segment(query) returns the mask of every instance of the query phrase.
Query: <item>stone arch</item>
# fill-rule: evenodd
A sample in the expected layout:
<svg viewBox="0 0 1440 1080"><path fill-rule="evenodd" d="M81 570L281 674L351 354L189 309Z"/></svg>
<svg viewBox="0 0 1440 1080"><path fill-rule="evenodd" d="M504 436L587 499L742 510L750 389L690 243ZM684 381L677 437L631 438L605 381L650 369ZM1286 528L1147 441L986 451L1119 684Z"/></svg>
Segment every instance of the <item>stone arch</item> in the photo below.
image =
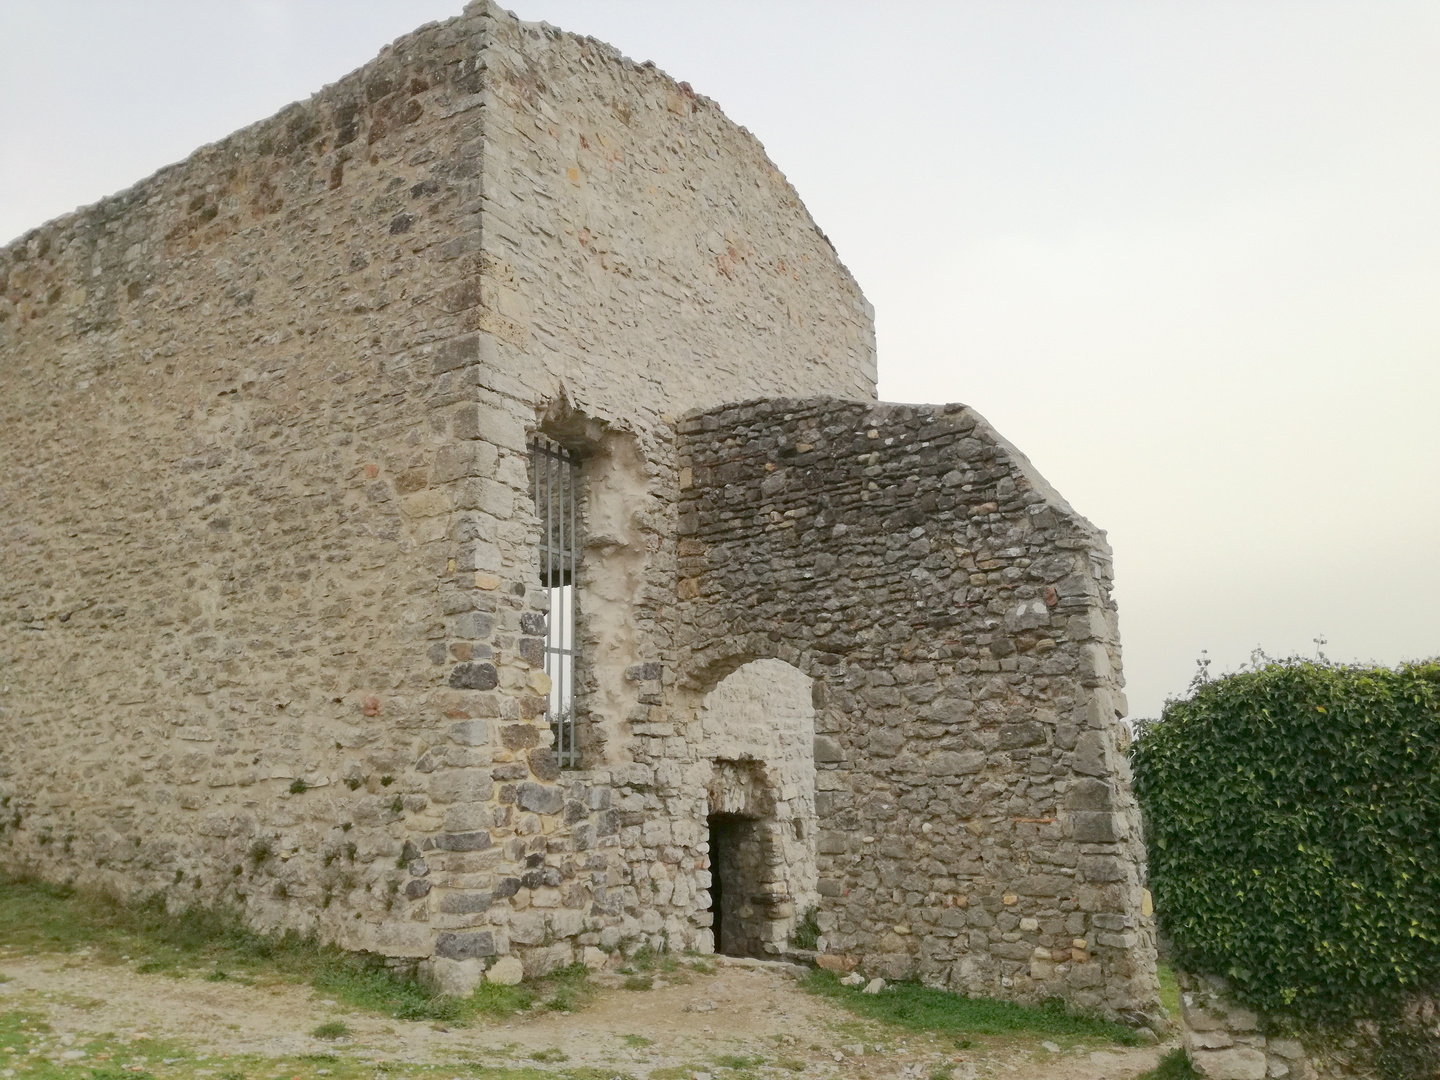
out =
<svg viewBox="0 0 1440 1080"><path fill-rule="evenodd" d="M719 665L712 670L726 670L699 702L698 716L711 878L707 897L716 949L740 955L771 956L784 952L792 930L817 899L813 680L798 668L779 659L763 657Z"/></svg>
<svg viewBox="0 0 1440 1080"><path fill-rule="evenodd" d="M735 671L757 661L779 661L814 680L808 672L813 669L807 650L786 642L776 641L763 634L734 634L726 637L708 648L694 649L689 653L680 685L697 695L706 695Z"/></svg>

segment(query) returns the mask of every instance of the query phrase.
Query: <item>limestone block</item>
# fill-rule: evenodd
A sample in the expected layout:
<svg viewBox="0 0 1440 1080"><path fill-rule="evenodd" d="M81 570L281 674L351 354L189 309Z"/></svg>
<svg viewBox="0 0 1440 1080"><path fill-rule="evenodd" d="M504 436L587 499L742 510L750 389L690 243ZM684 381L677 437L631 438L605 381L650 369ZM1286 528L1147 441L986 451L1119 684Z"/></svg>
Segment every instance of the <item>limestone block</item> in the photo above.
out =
<svg viewBox="0 0 1440 1080"><path fill-rule="evenodd" d="M533 945L541 943L545 936L545 912L531 909L513 913L508 923L511 942L518 945Z"/></svg>
<svg viewBox="0 0 1440 1080"><path fill-rule="evenodd" d="M592 946L585 946L582 953L582 962L588 970L597 972L605 969L608 959L607 954Z"/></svg>
<svg viewBox="0 0 1440 1080"><path fill-rule="evenodd" d="M1201 1049L1210 1050L1227 1048L1234 1045L1234 1038L1227 1032L1223 1030L1210 1030L1208 1031L1191 1031L1186 1034L1185 1042L1188 1049L1197 1050Z"/></svg>
<svg viewBox="0 0 1440 1080"><path fill-rule="evenodd" d="M422 924L392 920L384 923L374 931L372 950L383 955L408 957L423 956L431 953L433 944L432 931Z"/></svg>
<svg viewBox="0 0 1440 1080"><path fill-rule="evenodd" d="M1225 1019L1226 1025L1232 1032L1250 1032L1255 1031L1258 1025L1258 1016L1253 1010L1242 1008L1232 1008L1227 1011Z"/></svg>
<svg viewBox="0 0 1440 1080"><path fill-rule="evenodd" d="M449 729L450 738L455 742L463 746L484 746L490 743L490 725L488 721L472 719L458 722L451 725Z"/></svg>
<svg viewBox="0 0 1440 1080"><path fill-rule="evenodd" d="M457 960L436 956L422 961L418 966L417 975L420 983L434 994L456 997L468 997L485 976L485 962L477 958Z"/></svg>
<svg viewBox="0 0 1440 1080"><path fill-rule="evenodd" d="M1297 1040L1278 1038L1271 1038L1267 1044L1267 1048L1270 1053L1293 1061L1299 1060L1306 1057L1305 1047Z"/></svg>
<svg viewBox="0 0 1440 1080"><path fill-rule="evenodd" d="M1198 1072L1211 1080L1265 1080L1267 1073L1267 1060L1264 1052L1253 1047L1237 1047L1217 1050L1197 1050L1191 1053L1191 1059Z"/></svg>
<svg viewBox="0 0 1440 1080"><path fill-rule="evenodd" d="M580 934L584 926L585 916L583 910L571 908L562 908L548 912L547 919L551 932L554 937L562 939L574 937Z"/></svg>
<svg viewBox="0 0 1440 1080"><path fill-rule="evenodd" d="M524 967L520 959L512 955L507 955L495 961L485 974L486 981L499 985L517 985L524 979Z"/></svg>
<svg viewBox="0 0 1440 1080"><path fill-rule="evenodd" d="M946 751L938 754L930 761L927 770L931 776L949 776L970 775L982 771L988 756L982 751L972 751L960 752Z"/></svg>
<svg viewBox="0 0 1440 1080"><path fill-rule="evenodd" d="M476 959L495 955L497 950L493 933L489 930L474 932L445 931L439 934L434 947L434 956L457 960Z"/></svg>

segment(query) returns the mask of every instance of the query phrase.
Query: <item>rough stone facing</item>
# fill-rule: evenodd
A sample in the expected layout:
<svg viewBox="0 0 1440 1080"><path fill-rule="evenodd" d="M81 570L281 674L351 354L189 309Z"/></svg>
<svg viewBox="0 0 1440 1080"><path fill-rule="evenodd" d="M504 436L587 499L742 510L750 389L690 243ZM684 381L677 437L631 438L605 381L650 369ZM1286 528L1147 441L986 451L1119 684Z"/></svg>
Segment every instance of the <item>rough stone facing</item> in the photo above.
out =
<svg viewBox="0 0 1440 1080"><path fill-rule="evenodd" d="M857 955L867 973L922 979L972 992L1034 1000L1055 995L1108 1014L1158 1016L1153 920L1144 911L1144 852L1124 755L1123 699L1108 546L983 419L964 406L899 406L827 399L759 400L693 414L681 422L680 581L684 681L697 692L756 658L783 661L813 679L819 914L825 952Z"/></svg>
<svg viewBox="0 0 1440 1080"><path fill-rule="evenodd" d="M1317 1080L1321 1077L1348 1077L1357 1075L1333 1055L1310 1052L1298 1039L1268 1037L1264 1032L1271 1025L1253 1011L1237 1005L1228 997L1228 988L1223 980L1178 973L1177 977L1181 990L1181 1032L1186 1051L1197 1072L1210 1080Z"/></svg>
<svg viewBox="0 0 1440 1080"><path fill-rule="evenodd" d="M109 199L43 226L0 251L0 546L0 864L111 892L238 907L256 927L296 929L390 956L450 991L648 946L713 948L778 957L812 914L841 966L1029 1000L1049 995L1137 1019L1155 1007L1152 926L1142 911L1143 854L1125 772L1118 650L1105 542L970 410L873 405L875 344L868 303L758 142L686 86L593 40L518 21L484 1L394 43L364 69ZM577 587L581 769L560 771L551 744L542 651L549 599L540 582L528 446L543 434L580 458L584 549Z"/></svg>
<svg viewBox="0 0 1440 1080"><path fill-rule="evenodd" d="M1198 1074L1212 1080L1372 1080L1377 1074L1376 1052L1385 1048L1386 1028L1373 1017L1363 1017L1328 1028L1297 1025L1293 1017L1266 1015L1235 1003L1225 978L1176 971L1181 997L1180 1027L1185 1050ZM1428 1040L1433 1054L1440 1018L1440 1006L1433 994L1415 991L1387 1007L1416 1040ZM1302 1031L1304 1039L1275 1034ZM1418 1076L1433 1074L1422 1066Z"/></svg>
<svg viewBox="0 0 1440 1080"><path fill-rule="evenodd" d="M863 296L757 142L705 99L601 43L519 21L481 2L458 18L399 39L364 69L111 198L43 226L0 251L0 537L7 569L0 576L0 862L107 890L240 906L255 925L313 931L355 949L462 960L520 951L533 969L567 961L579 944L632 947L691 916L691 893L660 904L646 866L623 847L612 778L630 755L603 742L659 692L658 672L672 645L660 618L673 580L672 414L708 401L801 390L874 394L873 328ZM590 529L616 573L594 573L582 597L589 771L561 776L550 753L538 643L547 599L538 582L526 441L541 427L586 452Z"/></svg>

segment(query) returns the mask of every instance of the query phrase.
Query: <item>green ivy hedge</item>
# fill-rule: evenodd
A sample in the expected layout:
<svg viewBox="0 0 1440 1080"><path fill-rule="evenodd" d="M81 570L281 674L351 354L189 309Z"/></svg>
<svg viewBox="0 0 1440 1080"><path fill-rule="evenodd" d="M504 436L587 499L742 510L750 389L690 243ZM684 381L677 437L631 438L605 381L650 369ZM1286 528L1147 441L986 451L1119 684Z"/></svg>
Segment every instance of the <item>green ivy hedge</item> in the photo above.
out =
<svg viewBox="0 0 1440 1080"><path fill-rule="evenodd" d="M1151 891L1180 968L1227 977L1236 996L1257 1008L1319 1022L1347 1017L1412 990L1440 987L1440 663L1430 661L1388 670L1288 659L1199 684L1188 699L1168 702L1160 720L1143 727L1132 755L1135 790L1146 820Z"/></svg>

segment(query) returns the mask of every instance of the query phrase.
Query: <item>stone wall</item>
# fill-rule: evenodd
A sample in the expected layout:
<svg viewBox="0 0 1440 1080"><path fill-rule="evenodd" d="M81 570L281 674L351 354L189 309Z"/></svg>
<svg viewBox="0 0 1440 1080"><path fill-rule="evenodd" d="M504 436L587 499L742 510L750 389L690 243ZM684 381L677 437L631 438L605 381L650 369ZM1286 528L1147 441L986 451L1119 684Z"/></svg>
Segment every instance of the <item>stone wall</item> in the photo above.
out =
<svg viewBox="0 0 1440 1080"><path fill-rule="evenodd" d="M1180 1026L1185 1050L1197 1073L1209 1080L1352 1080L1382 1076L1433 1077L1440 1062L1440 1002L1431 994L1411 994L1403 1002L1388 1026L1369 1018L1324 1030L1296 1025L1292 1020L1268 1015L1234 1003L1228 983L1221 977L1195 975L1176 972L1181 994ZM1388 1053L1387 1068L1377 1069L1377 1057ZM1403 1039L1404 1047L1393 1045Z"/></svg>
<svg viewBox="0 0 1440 1080"><path fill-rule="evenodd" d="M1047 486L1025 459L968 407L880 405L825 398L748 402L689 416L680 425L680 595L682 599L680 690L700 695L738 666L761 657L782 660L814 679L821 948L855 956L869 974L915 977L964 992L1036 1001L1051 996L1132 1020L1159 1018L1153 923L1144 884L1144 852L1124 754L1126 734L1109 551L1102 536Z"/></svg>
<svg viewBox="0 0 1440 1080"><path fill-rule="evenodd" d="M2 861L125 893L165 891L177 902L241 903L257 925L315 929L347 945L424 956L433 938L397 864L408 840L439 832L447 794L413 767L466 713L428 656L446 649L442 591L453 550L454 511L500 471L496 456L464 438L473 392L461 359L466 317L449 298L465 277L462 249L477 231L478 60L469 27L455 22L400 40L370 67L116 196L42 227L0 252L0 483L6 503L0 633L4 670L1 777L12 825L0 837ZM485 616L514 641L528 598L494 590ZM489 743L482 726L461 729L461 740Z"/></svg>
<svg viewBox="0 0 1440 1080"><path fill-rule="evenodd" d="M1222 981L1191 977L1181 973L1179 978L1181 993L1181 1031L1186 1051L1199 1074L1213 1080L1263 1080L1268 1077L1278 1080L1316 1080L1318 1073L1309 1053L1299 1040L1267 1037L1261 1028L1261 1018L1252 1010L1236 1005L1227 999L1225 986Z"/></svg>
<svg viewBox="0 0 1440 1080"><path fill-rule="evenodd" d="M1105 543L974 412L816 397L720 405L756 395L874 395L874 347L868 304L760 145L703 97L599 43L519 21L482 2L456 20L420 29L335 85L106 201L44 226L0 252L0 487L6 506L0 586L0 864L124 894L239 907L254 925L309 930L347 946L416 959L446 989L463 989L496 957L515 953L531 975L575 959L580 948L708 947L716 868L740 890L735 937L744 951L777 953L807 906L818 903L824 946L881 973L1030 1001L1052 995L1132 1019L1156 1010L1153 944L1137 821L1125 771L1118 648ZM539 578L527 443L542 432L582 457L585 544L578 589L583 769L560 773L544 718L546 595ZM715 868L711 827L730 823L742 834Z"/></svg>
<svg viewBox="0 0 1440 1080"><path fill-rule="evenodd" d="M811 393L873 399L876 367L871 308L790 186L752 135L726 118L717 104L648 64L635 64L602 42L491 14L485 52L484 226L478 260L481 313L476 326L490 335L499 360L485 389L533 403L563 401L587 415L634 430L668 429L680 412L751 397Z"/></svg>
<svg viewBox="0 0 1440 1080"><path fill-rule="evenodd" d="M665 684L676 652L667 613L675 575L673 414L728 397L793 391L873 394L873 330L860 292L753 138L683 86L599 43L524 24L481 2L453 21L420 29L335 85L107 200L39 228L0 252L0 484L6 509L0 594L1 863L125 894L163 892L175 903L238 904L254 924L311 930L349 947L470 965L515 950L532 972L571 959L577 946L701 941L693 916L703 822L675 840L668 772L634 753L632 723L665 723ZM560 777L549 748L539 647L546 600L537 571L526 440L541 428L584 454L595 493L582 621L588 718L599 733L588 772ZM602 650L629 590L628 631Z"/></svg>

